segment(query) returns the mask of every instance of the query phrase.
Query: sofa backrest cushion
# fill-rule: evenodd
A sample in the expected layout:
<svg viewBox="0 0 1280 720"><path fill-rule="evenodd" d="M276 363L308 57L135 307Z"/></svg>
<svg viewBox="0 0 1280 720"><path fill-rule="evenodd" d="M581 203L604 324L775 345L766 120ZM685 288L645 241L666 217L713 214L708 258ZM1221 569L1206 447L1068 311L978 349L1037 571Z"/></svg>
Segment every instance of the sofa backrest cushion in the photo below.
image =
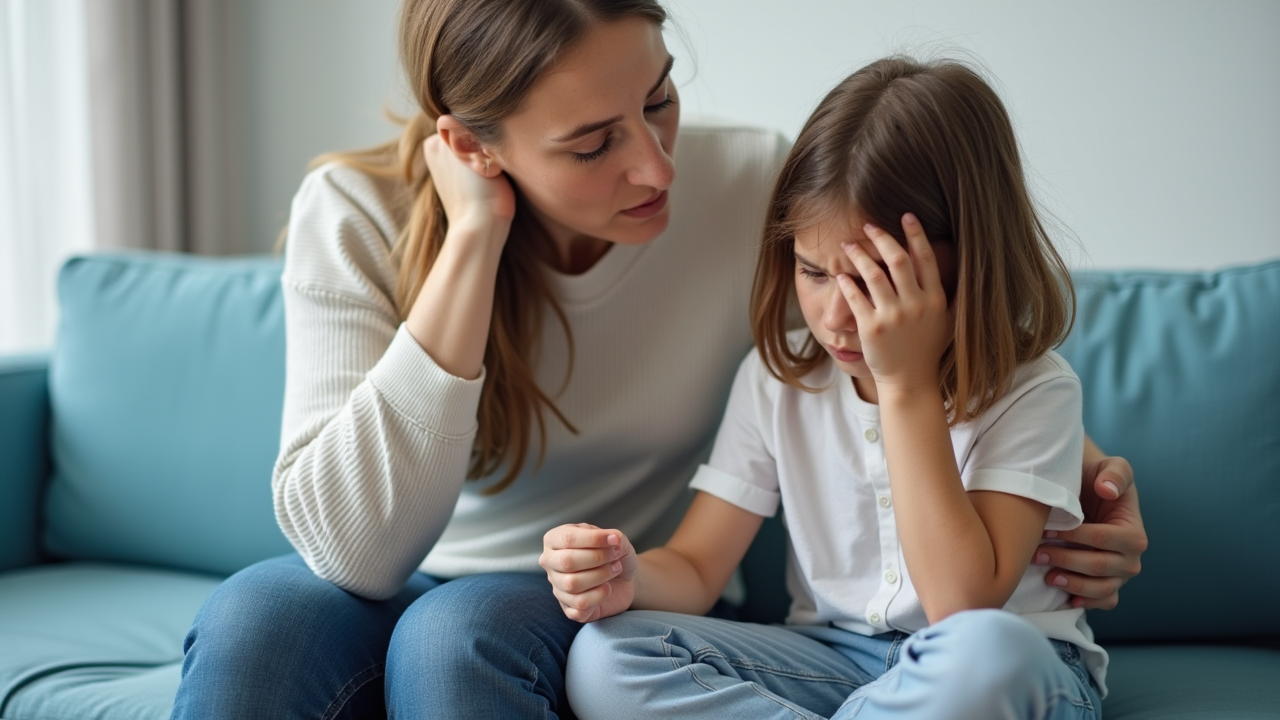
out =
<svg viewBox="0 0 1280 720"><path fill-rule="evenodd" d="M1083 381L1085 429L1106 452L1126 457L1133 464L1150 546L1143 558L1143 572L1123 588L1117 610L1091 613L1090 622L1101 639L1166 639L1280 637L1280 560L1280 383L1280 261L1207 273L1153 272L1083 272L1075 275L1079 313L1073 333L1061 351Z"/></svg>
<svg viewBox="0 0 1280 720"><path fill-rule="evenodd" d="M59 276L60 323L50 367L52 473L45 496L44 541L48 553L67 558L134 562L228 574L257 560L291 550L274 521L270 488L271 469L278 449L284 378L284 332L279 280L282 267L277 259L216 259L167 254L135 253L79 257L66 263Z"/></svg>

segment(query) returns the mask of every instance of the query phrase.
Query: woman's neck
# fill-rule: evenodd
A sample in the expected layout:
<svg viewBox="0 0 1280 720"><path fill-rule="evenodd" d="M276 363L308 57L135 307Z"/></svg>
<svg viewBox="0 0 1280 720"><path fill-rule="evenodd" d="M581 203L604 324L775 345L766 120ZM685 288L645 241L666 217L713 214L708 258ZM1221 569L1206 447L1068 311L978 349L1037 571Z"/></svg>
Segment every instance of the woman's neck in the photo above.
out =
<svg viewBox="0 0 1280 720"><path fill-rule="evenodd" d="M570 239L553 238L552 244L556 256L548 259L548 263L555 270L566 275L580 275L588 271L600 261L614 244L609 241L583 236Z"/></svg>

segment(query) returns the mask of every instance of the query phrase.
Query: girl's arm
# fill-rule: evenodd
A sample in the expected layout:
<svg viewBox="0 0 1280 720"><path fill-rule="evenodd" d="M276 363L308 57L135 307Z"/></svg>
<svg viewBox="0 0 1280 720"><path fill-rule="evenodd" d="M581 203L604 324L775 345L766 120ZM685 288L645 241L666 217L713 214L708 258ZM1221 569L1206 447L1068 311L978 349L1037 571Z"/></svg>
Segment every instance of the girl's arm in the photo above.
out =
<svg viewBox="0 0 1280 720"><path fill-rule="evenodd" d="M861 246L846 243L845 250L866 283L870 299L845 274L837 278L855 316L864 354L872 374L880 406L884 441L899 537L911 577L930 623L965 609L1003 607L1024 574L1048 518L1049 508L1041 503L1005 493L965 491L956 463L939 383L939 361L951 339L951 320L934 253L916 217L907 213L902 220L910 252L881 229L868 225L864 229L889 270L882 269Z"/></svg>
<svg viewBox="0 0 1280 720"><path fill-rule="evenodd" d="M941 396L935 386L932 393L895 390L880 393L883 434L900 541L913 584L931 624L962 610L1003 607L1023 576L1040 538L1050 511L1048 506L1026 498L1001 492L965 491L956 463Z"/></svg>
<svg viewBox="0 0 1280 720"><path fill-rule="evenodd" d="M588 623L630 609L652 609L703 615L715 604L763 522L764 518L705 492L699 491L677 530L666 545L637 555L623 532L584 524L566 525L552 529L544 537L544 550L539 560L567 617Z"/></svg>

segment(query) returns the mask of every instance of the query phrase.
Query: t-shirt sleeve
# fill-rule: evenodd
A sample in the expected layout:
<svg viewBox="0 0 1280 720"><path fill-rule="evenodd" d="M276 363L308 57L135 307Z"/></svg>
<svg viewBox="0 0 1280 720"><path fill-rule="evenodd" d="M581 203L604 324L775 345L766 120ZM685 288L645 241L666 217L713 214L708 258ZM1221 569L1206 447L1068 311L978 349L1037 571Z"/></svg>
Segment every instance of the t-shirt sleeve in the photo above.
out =
<svg viewBox="0 0 1280 720"><path fill-rule="evenodd" d="M769 416L765 383L769 381L756 353L752 352L739 366L709 462L699 467L689 487L711 494L750 512L767 517L775 514L780 501L778 478L775 458L766 440L765 424Z"/></svg>
<svg viewBox="0 0 1280 720"><path fill-rule="evenodd" d="M1082 394L1079 380L1069 372L1053 374L1039 382L1015 389L1015 393L989 412L998 414L977 440L961 470L963 484L967 490L996 491L1033 499L1052 508L1045 529L1068 530L1079 526L1084 518L1079 500L1083 455Z"/></svg>

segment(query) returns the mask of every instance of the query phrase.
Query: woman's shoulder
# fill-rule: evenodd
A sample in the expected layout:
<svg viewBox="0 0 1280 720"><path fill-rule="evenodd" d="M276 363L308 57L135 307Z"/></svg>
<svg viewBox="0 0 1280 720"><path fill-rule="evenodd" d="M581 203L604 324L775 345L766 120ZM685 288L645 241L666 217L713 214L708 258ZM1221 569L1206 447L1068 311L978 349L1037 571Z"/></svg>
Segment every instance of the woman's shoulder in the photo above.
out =
<svg viewBox="0 0 1280 720"><path fill-rule="evenodd" d="M738 172L760 173L771 183L791 147L791 142L780 132L774 129L707 117L697 117L682 122L677 142L676 161L683 173L687 169L696 172L698 168L707 168L721 176Z"/></svg>
<svg viewBox="0 0 1280 720"><path fill-rule="evenodd" d="M364 215L376 221L389 222L398 228L404 211L408 208L408 198L404 182L396 176L394 169L378 172L372 168L337 160L330 160L315 167L306 174L294 199L292 213L304 212L315 207L332 207Z"/></svg>
<svg viewBox="0 0 1280 720"><path fill-rule="evenodd" d="M383 177L346 163L334 161L322 164L307 173L294 199L285 244L285 282L299 289L308 287L355 297L377 297L379 306L385 305L395 281L395 269L391 254L403 220L403 184L389 176Z"/></svg>

